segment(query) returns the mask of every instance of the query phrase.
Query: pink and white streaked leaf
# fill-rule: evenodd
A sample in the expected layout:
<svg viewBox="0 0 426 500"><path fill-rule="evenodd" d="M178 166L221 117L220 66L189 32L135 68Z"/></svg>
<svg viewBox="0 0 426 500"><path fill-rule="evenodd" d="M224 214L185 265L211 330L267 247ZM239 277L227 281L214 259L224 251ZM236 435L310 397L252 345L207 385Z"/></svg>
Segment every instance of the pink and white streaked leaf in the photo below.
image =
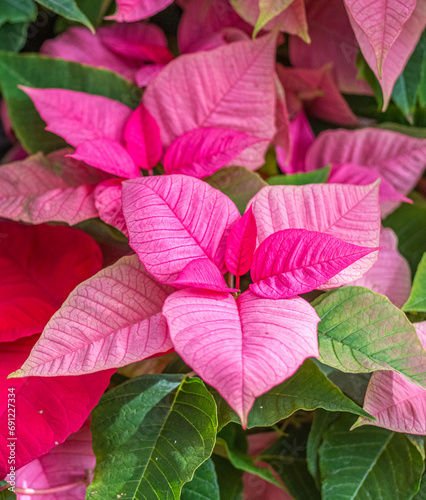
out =
<svg viewBox="0 0 426 500"><path fill-rule="evenodd" d="M277 64L277 74L284 87L286 94L287 106L291 117L298 115L305 106L309 113L323 120L333 123L350 126L354 126L358 124L358 120L343 97L340 93L335 82L334 82L331 70L331 64L318 69L292 68L285 67L281 64Z"/></svg>
<svg viewBox="0 0 426 500"><path fill-rule="evenodd" d="M200 128L188 132L177 138L168 148L164 158L164 169L167 174L183 174L192 176L198 178L202 178L211 175L219 169L225 166L249 147L262 142L269 142L256 137L250 136L243 132L232 130L216 128Z"/></svg>
<svg viewBox="0 0 426 500"><path fill-rule="evenodd" d="M417 0L416 6L411 15L405 23L402 29L387 53L387 55L381 67L382 69L381 74L378 70L378 63L376 53L364 31L359 26L349 11L348 12L349 18L364 57L368 64L379 80L383 94L383 110L386 110L390 100L395 82L403 70L408 60L415 48L426 25L426 0ZM400 17L399 10L397 16Z"/></svg>
<svg viewBox="0 0 426 500"><path fill-rule="evenodd" d="M253 284L250 284L250 290L260 297L274 299L285 299L311 291L319 287L361 258L377 249L352 245L331 235L302 229L287 229L273 234L264 240L256 251L251 272ZM345 278L343 275L340 280L333 285L338 286L345 284Z"/></svg>
<svg viewBox="0 0 426 500"><path fill-rule="evenodd" d="M274 75L275 45L276 36L272 34L253 41L242 41L229 44L210 51L188 54L169 63L147 87L144 97L144 105L160 125L162 143L165 150L180 136L186 132L200 128L217 128L232 129L260 139L273 139L275 132L275 108ZM236 165L243 165L252 170L263 165L267 142L262 142L246 149L232 161Z"/></svg>
<svg viewBox="0 0 426 500"><path fill-rule="evenodd" d="M86 471L93 471L95 466L96 458L92 450L92 438L90 430L90 420L87 420L78 431L68 436L63 443L53 448L46 454L36 459L18 470L16 485L20 488L29 488L37 490L46 490L69 484L77 483L86 481ZM43 500L85 500L86 486L83 484L71 490L42 495ZM19 500L34 500L34 495L19 494Z"/></svg>
<svg viewBox="0 0 426 500"><path fill-rule="evenodd" d="M284 88L279 79L278 75L276 73L275 78L276 100L276 115L275 119L276 133L274 139L274 144L277 149L285 150L287 153L286 159L290 157L293 145L291 140L290 131L290 120L287 105L285 92Z"/></svg>
<svg viewBox="0 0 426 500"><path fill-rule="evenodd" d="M174 1L172 0L117 0L117 5L118 9L115 14L106 18L109 20L114 20L118 22L131 22L145 19L154 15L163 10Z"/></svg>
<svg viewBox="0 0 426 500"><path fill-rule="evenodd" d="M372 91L368 84L363 79L357 79L356 57L359 49L357 42L349 21L343 0L305 0L307 19L311 44L307 44L298 37L290 37L290 60L292 65L296 67L318 69L329 63L333 64L332 68L333 76L340 90L345 93L352 94L365 94L370 95Z"/></svg>
<svg viewBox="0 0 426 500"><path fill-rule="evenodd" d="M362 286L368 288L377 293L380 293L387 296L394 305L401 308L408 299L411 289L411 273L409 265L405 258L399 252L397 248L398 244L398 239L394 232L389 228L382 228L380 236L380 246L383 247L379 252L379 256L377 262L373 266L361 279L350 284L353 286Z"/></svg>
<svg viewBox="0 0 426 500"><path fill-rule="evenodd" d="M129 178L140 177L140 171L127 150L117 141L105 137L86 141L78 145L74 153L69 155L70 157L84 162L106 172L120 177Z"/></svg>
<svg viewBox="0 0 426 500"><path fill-rule="evenodd" d="M218 267L221 272L225 272L225 260L226 240L231 227L240 217L239 213L235 205L227 196L200 180L182 175L171 175L167 176L147 177L123 182L123 210L130 238L130 245L135 251L149 272L161 282L170 284L174 282L189 262L195 259L207 258Z"/></svg>
<svg viewBox="0 0 426 500"><path fill-rule="evenodd" d="M156 166L160 160L162 155L162 147L159 127L156 121L141 103L136 110L132 114L126 125L124 133L124 138L126 149L129 154L137 166L143 169L149 170Z"/></svg>
<svg viewBox="0 0 426 500"><path fill-rule="evenodd" d="M354 245L372 248L378 248L380 229L380 216L378 198L379 186L377 182L368 186L358 186L335 184L314 184L302 186L268 186L263 188L251 201L258 228L258 239L260 243L273 233L286 229L304 229L328 234ZM377 259L377 252L373 252L348 267L319 288L327 288L340 285L342 279L347 283L360 278L370 269Z"/></svg>
<svg viewBox="0 0 426 500"><path fill-rule="evenodd" d="M187 287L192 287L216 291L219 292L235 292L239 290L235 289L229 289L222 274L214 263L207 258L191 260L182 271L177 279L172 283L176 288Z"/></svg>
<svg viewBox="0 0 426 500"><path fill-rule="evenodd" d="M101 219L108 224L116 228L128 236L127 229L122 208L122 179L113 178L100 183L95 189L94 194L96 208Z"/></svg>
<svg viewBox="0 0 426 500"><path fill-rule="evenodd" d="M10 342L21 337L40 333L52 315L61 305L71 291L81 282L100 270L102 263L102 256L99 247L88 235L77 229L61 226L49 226L45 225L31 226L2 220L0 227L0 342Z"/></svg>
<svg viewBox="0 0 426 500"><path fill-rule="evenodd" d="M314 134L307 119L306 115L302 110L289 125L289 129L291 145L291 154L288 158L288 153L280 146L276 147L277 160L280 167L286 174L292 174L305 171L305 158L308 150L315 140Z"/></svg>
<svg viewBox="0 0 426 500"><path fill-rule="evenodd" d="M106 138L122 143L124 127L132 112L129 107L117 101L102 96L88 94L83 92L60 89L48 89L25 87L19 87L30 97L40 115L47 124L46 130L62 137L71 145L76 147L86 141Z"/></svg>
<svg viewBox="0 0 426 500"><path fill-rule="evenodd" d="M360 1L350 0L344 0L346 6L358 28L362 30L375 54L377 71L380 77L384 61L389 51L402 31L405 24L412 14L416 6L416 0L407 0L403 2L396 0L375 0L371 1L365 0ZM362 44L360 49L363 50Z"/></svg>
<svg viewBox="0 0 426 500"><path fill-rule="evenodd" d="M65 156L73 151L66 149L49 154L45 157L40 153L23 160L0 166L0 217L35 224L53 221L64 222L73 225L85 220L98 216L94 198L94 190L97 183L107 179L108 175L81 162Z"/></svg>
<svg viewBox="0 0 426 500"><path fill-rule="evenodd" d="M187 289L176 292L168 297L163 308L170 330L170 334L176 350L185 362L209 384L215 387L240 417L243 427L247 426L247 416L256 398L292 375L307 357L318 356L317 326L319 319L315 311L307 302L300 298L274 301L260 298L248 290L236 299L230 294L210 292L193 289Z"/></svg>
<svg viewBox="0 0 426 500"><path fill-rule="evenodd" d="M173 348L168 333L167 325L161 311L165 299L174 289L158 283L144 268L135 255L129 257L125 257L81 284L73 291L56 314L50 320L25 363L14 375L15 377L39 376L79 375L122 366L166 352Z"/></svg>
<svg viewBox="0 0 426 500"><path fill-rule="evenodd" d="M251 206L241 218L233 227L228 235L226 252L225 256L225 260L228 271L238 277L247 273L251 268L256 247L257 233L256 221Z"/></svg>
<svg viewBox="0 0 426 500"><path fill-rule="evenodd" d="M364 403L364 409L376 418L376 422L361 416L353 426L372 425L386 428L398 432L420 435L424 436L426 432L426 390L413 384L400 374L392 371L378 371L373 374L368 386ZM425 350L426 348L426 321L413 324Z"/></svg>
<svg viewBox="0 0 426 500"><path fill-rule="evenodd" d="M9 374L20 367L27 357L37 339L37 335L1 344L0 355L0 424L3 428L7 428L8 411L7 396L10 387L15 389L15 403L19 410L16 414L16 467L19 468L39 457L44 455L57 445L64 442L70 434L78 431L108 386L113 370L104 370L98 373L74 377L56 377L47 381L43 378L35 377L10 380L6 378ZM3 478L9 470L7 463L9 455L8 440L3 432L0 436L0 474Z"/></svg>
<svg viewBox="0 0 426 500"><path fill-rule="evenodd" d="M313 170L324 166L330 163L345 164L349 163L359 165L372 170L386 181L385 186L380 192L382 201L389 201L389 188L388 183L392 186L404 197L413 189L421 177L426 165L426 140L408 136L397 132L372 128L366 128L358 130L350 131L341 129L333 131L328 131L321 133L308 152L306 158L306 170ZM389 207L385 207L385 212L389 210Z"/></svg>

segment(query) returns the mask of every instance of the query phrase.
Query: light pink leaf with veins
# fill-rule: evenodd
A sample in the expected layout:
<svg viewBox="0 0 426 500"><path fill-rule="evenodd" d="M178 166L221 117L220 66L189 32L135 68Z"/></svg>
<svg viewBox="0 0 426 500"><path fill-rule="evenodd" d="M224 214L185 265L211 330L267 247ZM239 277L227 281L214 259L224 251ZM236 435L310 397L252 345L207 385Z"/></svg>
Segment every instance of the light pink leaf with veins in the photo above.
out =
<svg viewBox="0 0 426 500"><path fill-rule="evenodd" d="M207 258L191 260L182 271L177 279L172 283L176 288L187 287L192 287L199 288L221 292L235 292L239 290L228 288L223 276L215 264Z"/></svg>
<svg viewBox="0 0 426 500"><path fill-rule="evenodd" d="M347 8L354 22L352 26L356 23L358 29L362 30L375 54L377 71L380 77L384 61L389 51L402 31L405 24L412 14L416 6L416 0L406 0L402 2L399 0L357 0L344 0ZM362 52L364 48L362 44L364 40L358 38ZM355 30L356 35L359 30Z"/></svg>
<svg viewBox="0 0 426 500"><path fill-rule="evenodd" d="M363 185L367 185L372 183L381 178L379 190L379 200L381 204L381 214L383 218L394 210L398 206L401 201L411 203L413 201L404 196L388 181L380 175L380 171L375 166L367 167L353 163L341 164L333 163L328 182L333 183Z"/></svg>
<svg viewBox="0 0 426 500"><path fill-rule="evenodd" d="M312 170L323 167L330 163L337 163L341 164L350 163L360 165L379 173L381 177L394 187L402 196L406 196L415 186L422 175L426 164L426 140L412 137L392 131L373 128L366 128L358 130L350 131L341 129L333 131L328 131L321 133L308 152L306 158L306 170ZM382 197L387 191L380 190Z"/></svg>
<svg viewBox="0 0 426 500"><path fill-rule="evenodd" d="M79 145L74 153L69 155L72 158L83 161L99 169L114 175L126 178L140 177L140 171L127 150L119 142L106 138L100 138L84 142Z"/></svg>
<svg viewBox="0 0 426 500"><path fill-rule="evenodd" d="M363 30L359 26L349 11L348 12L349 18L364 57L370 67L379 79L383 94L383 111L387 109L395 82L403 70L408 60L415 48L426 25L426 0L417 0L416 6L410 17L405 23L401 31L389 50L383 64L381 74L379 74L377 67L377 58L375 52ZM411 5L412 0L408 1Z"/></svg>
<svg viewBox="0 0 426 500"><path fill-rule="evenodd" d="M108 224L118 229L128 237L128 234L123 212L122 207L122 179L113 178L100 183L94 190L95 204L101 219Z"/></svg>
<svg viewBox="0 0 426 500"><path fill-rule="evenodd" d="M40 115L47 124L46 130L62 137L71 145L76 147L86 141L105 138L122 143L123 133L126 122L130 118L132 111L129 107L117 101L102 96L88 94L83 92L60 89L44 89L19 86L23 91L30 97Z"/></svg>
<svg viewBox="0 0 426 500"><path fill-rule="evenodd" d="M114 20L118 22L132 22L148 18L163 10L174 1L172 0L117 0L117 5L118 9L115 14L106 18L109 20Z"/></svg>
<svg viewBox="0 0 426 500"><path fill-rule="evenodd" d="M368 186L358 186L335 184L314 184L302 186L268 186L263 188L251 201L258 229L258 239L260 243L273 233L286 229L304 229L329 234L342 240L355 245L372 248L378 247L380 230L380 216L378 198L379 185L376 183ZM351 265L319 288L321 289L340 285L343 279L346 283L360 278L369 270L377 259L377 252L373 252Z"/></svg>
<svg viewBox="0 0 426 500"><path fill-rule="evenodd" d="M218 267L222 273L226 270L224 262L226 242L230 227L241 217L235 205L227 196L200 180L182 175L171 175L167 176L146 177L123 182L123 210L130 237L130 245L135 251L149 272L161 282L171 284L183 270L190 261L206 257Z"/></svg>
<svg viewBox="0 0 426 500"><path fill-rule="evenodd" d="M256 251L251 272L252 284L250 284L250 290L260 297L274 299L284 299L308 292L318 288L352 264L366 255L377 249L352 245L331 235L302 229L287 229L273 234L264 240ZM344 276L333 286L339 286L345 284Z"/></svg>
<svg viewBox="0 0 426 500"><path fill-rule="evenodd" d="M245 150L249 147L262 142L268 143L268 139L262 139L250 136L245 133L234 130L215 128L200 128L188 132L177 138L168 148L164 158L164 168L166 173L171 174L183 174L192 176L198 178L202 178L211 175L219 169L224 167Z"/></svg>
<svg viewBox="0 0 426 500"><path fill-rule="evenodd" d="M199 128L222 128L236 130L261 139L273 139L275 132L275 107L274 78L275 44L276 36L272 34L253 41L242 41L229 44L210 51L186 55L170 62L148 86L144 96L144 104L160 126L163 147L167 149L173 141L186 132ZM263 165L267 142L262 142L246 149L233 160L232 164L243 165L252 170Z"/></svg>
<svg viewBox="0 0 426 500"><path fill-rule="evenodd" d="M162 147L159 127L156 121L141 103L136 110L132 114L125 127L124 136L125 146L127 151L137 166L144 169L149 170L156 166L160 160L162 153Z"/></svg>
<svg viewBox="0 0 426 500"><path fill-rule="evenodd" d="M168 297L163 308L170 330L170 334L176 350L182 358L206 382L216 388L240 417L243 427L247 426L247 416L256 398L295 373L306 358L318 355L317 325L320 319L309 303L298 297L290 300L270 300L260 298L248 290L236 299L230 294L202 291L194 289L187 289L176 292Z"/></svg>
<svg viewBox="0 0 426 500"><path fill-rule="evenodd" d="M64 156L73 150L65 149L50 154L45 157L40 153L19 161L0 166L0 217L35 224L53 221L64 222L73 225L85 220L99 216L95 206L94 193L96 184L108 178L108 175L79 161Z"/></svg>
<svg viewBox="0 0 426 500"><path fill-rule="evenodd" d="M129 257L125 257L81 284L73 291L56 314L52 317L22 368L14 376L41 376L78 375L121 366L169 351L173 347L169 337L166 321L161 312L165 299L174 289L158 283L144 268L135 255Z"/></svg>
<svg viewBox="0 0 426 500"><path fill-rule="evenodd" d="M46 454L34 460L20 469L17 475L16 485L21 488L29 488L37 490L49 489L86 480L86 471L94 470L96 458L92 450L92 438L90 430L90 420L87 420L78 431L68 436L65 442L53 448ZM50 494L43 494L43 500L85 500L86 486L83 484L69 491L62 491ZM19 500L34 500L34 495L18 494Z"/></svg>
<svg viewBox="0 0 426 500"><path fill-rule="evenodd" d="M367 389L363 409L376 418L376 422L361 416L353 426L372 425L383 427L398 432L420 435L424 436L426 432L426 390L413 384L400 374L393 371L378 371L373 373ZM413 324L425 350L426 348L426 321Z"/></svg>
<svg viewBox="0 0 426 500"><path fill-rule="evenodd" d="M8 411L7 395L10 388L15 388L15 403L19 410L16 414L16 465L18 469L33 460L44 455L56 445L65 441L70 434L78 431L98 402L108 385L114 370L104 370L98 373L72 377L56 377L49 380L39 377L35 377L19 379L6 379L9 374L20 367L27 357L38 336L34 336L0 344L0 426L7 429ZM0 433L0 474L2 478L10 471L10 466L7 462L11 450L7 446L10 442L7 438L5 433Z"/></svg>
<svg viewBox="0 0 426 500"><path fill-rule="evenodd" d="M389 228L382 228L380 236L380 246L384 248L380 250L377 262L373 266L361 279L350 284L353 286L362 286L368 288L377 293L380 293L387 296L394 305L401 308L408 299L411 289L411 272L407 261L397 250L398 240L394 232Z"/></svg>
<svg viewBox="0 0 426 500"><path fill-rule="evenodd" d="M243 275L249 271L253 262L253 258L256 246L257 232L256 221L251 207L250 207L241 218L233 227L228 235L226 252L225 256L225 260L228 271L238 277Z"/></svg>

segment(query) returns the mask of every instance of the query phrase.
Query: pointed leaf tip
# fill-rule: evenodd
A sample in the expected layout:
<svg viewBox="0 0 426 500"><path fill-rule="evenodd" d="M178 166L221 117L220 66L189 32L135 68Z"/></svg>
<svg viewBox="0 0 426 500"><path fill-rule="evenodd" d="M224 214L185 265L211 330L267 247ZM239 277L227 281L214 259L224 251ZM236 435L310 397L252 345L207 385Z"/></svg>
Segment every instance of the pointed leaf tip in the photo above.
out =
<svg viewBox="0 0 426 500"><path fill-rule="evenodd" d="M379 249L353 245L331 235L302 229L289 229L274 233L263 241L256 252L252 269L251 276L254 283L250 285L250 290L263 298L282 299L288 298L311 291L326 283L337 274L361 258Z"/></svg>
<svg viewBox="0 0 426 500"><path fill-rule="evenodd" d="M227 240L227 247L225 256L225 260L228 271L238 277L242 276L248 272L253 262L253 258L256 246L257 234L257 229L256 222L251 205L241 218L232 228Z"/></svg>

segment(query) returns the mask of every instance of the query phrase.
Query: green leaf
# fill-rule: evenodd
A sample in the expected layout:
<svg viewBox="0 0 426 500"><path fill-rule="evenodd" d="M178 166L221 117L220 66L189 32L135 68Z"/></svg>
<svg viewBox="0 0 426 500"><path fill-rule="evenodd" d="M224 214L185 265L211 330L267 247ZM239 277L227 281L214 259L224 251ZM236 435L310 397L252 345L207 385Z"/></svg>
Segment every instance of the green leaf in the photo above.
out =
<svg viewBox="0 0 426 500"><path fill-rule="evenodd" d="M410 500L418 490L424 467L424 463L420 454L416 448L405 435L374 427L364 427L349 431L350 426L353 422L353 418L345 414L324 433L324 440L319 450L323 500L334 500L338 499L357 500L377 499Z"/></svg>
<svg viewBox="0 0 426 500"><path fill-rule="evenodd" d="M335 412L328 412L321 409L316 410L316 411L308 438L306 454L307 460L307 468L314 480L316 485L319 489L321 485L318 450L322 442L324 433L333 422L338 418L340 414Z"/></svg>
<svg viewBox="0 0 426 500"><path fill-rule="evenodd" d="M321 495L317 488L313 478L308 471L306 458L294 457L288 454L287 440L283 438L274 443L271 447L261 453L257 460L268 463L278 474L284 483L289 492L295 500L321 500Z"/></svg>
<svg viewBox="0 0 426 500"><path fill-rule="evenodd" d="M420 127L416 127L390 122L384 122L374 126L379 128L393 131L413 137L422 138L426 138L426 128Z"/></svg>
<svg viewBox="0 0 426 500"><path fill-rule="evenodd" d="M87 17L77 6L74 0L36 0L36 2L59 15L63 17L72 21L76 21L86 26L94 33L94 29L93 26Z"/></svg>
<svg viewBox="0 0 426 500"><path fill-rule="evenodd" d="M400 75L396 81L392 93L392 99L408 118L411 123L412 121L412 116L416 108L418 88L420 83L422 66L425 50L425 38L423 35L406 65L404 70Z"/></svg>
<svg viewBox="0 0 426 500"><path fill-rule="evenodd" d="M365 80L369 84L373 91L373 93L377 103L378 109L381 110L383 106L383 95L379 81L367 63L363 56L360 50L357 55L356 64L358 71L357 77Z"/></svg>
<svg viewBox="0 0 426 500"><path fill-rule="evenodd" d="M266 24L277 16L281 14L294 0L259 0L259 15L254 28L253 37L256 37L259 32Z"/></svg>
<svg viewBox="0 0 426 500"><path fill-rule="evenodd" d="M46 153L65 147L65 142L57 136L44 130L45 122L41 119L30 98L16 86L21 85L44 88L62 88L100 95L122 102L131 107L135 108L140 101L140 91L130 82L110 71L76 63L34 54L24 54L18 55L6 52L0 52L0 87L7 104L9 115L16 134L25 149L31 154L41 151Z"/></svg>
<svg viewBox="0 0 426 500"><path fill-rule="evenodd" d="M423 59L421 65L421 74L420 83L418 87L418 93L419 103L422 108L426 107L426 32L424 32L422 36L423 44Z"/></svg>
<svg viewBox="0 0 426 500"><path fill-rule="evenodd" d="M26 22L14 23L16 24L7 23L0 26L0 50L8 51L13 52L19 52L24 46L26 42L27 37L27 33L29 24Z"/></svg>
<svg viewBox="0 0 426 500"><path fill-rule="evenodd" d="M232 466L228 459L225 458L218 455L213 455L212 458L215 466L220 492L220 500L242 500L243 488L243 480L242 482L243 471L239 470Z"/></svg>
<svg viewBox="0 0 426 500"><path fill-rule="evenodd" d="M77 5L81 12L85 14L94 27L98 27L102 25L105 16L113 13L115 9L115 3L111 0L76 0ZM70 27L79 24L73 21L70 21L62 17L59 17L55 25L55 33L61 33Z"/></svg>
<svg viewBox="0 0 426 500"><path fill-rule="evenodd" d="M345 372L360 373L378 370L396 370L421 387L426 387L426 352L423 348L414 328L405 315L384 296L362 287L345 287L327 293L321 296L312 303L321 319L318 326L320 357L321 362Z"/></svg>
<svg viewBox="0 0 426 500"><path fill-rule="evenodd" d="M14 492L10 491L7 489L0 491L0 500L16 500L17 498L16 494Z"/></svg>
<svg viewBox="0 0 426 500"><path fill-rule="evenodd" d="M330 174L331 166L326 166L326 167L316 170L309 172L303 173L299 173L288 175L282 175L271 177L267 181L269 185L302 185L318 183L326 183Z"/></svg>
<svg viewBox="0 0 426 500"><path fill-rule="evenodd" d="M412 288L411 293L408 300L404 305L402 309L405 311L414 312L426 312L426 252L425 252L420 262L415 275Z"/></svg>
<svg viewBox="0 0 426 500"><path fill-rule="evenodd" d="M182 491L180 499L183 500L220 500L220 494L215 467L212 460L208 459L196 470L192 480L184 485Z"/></svg>
<svg viewBox="0 0 426 500"><path fill-rule="evenodd" d="M387 217L383 222L383 226L392 228L398 236L399 243L398 248L401 253L408 261L413 275L414 275L425 250L426 220L426 207L415 203L414 205L403 203L398 209Z"/></svg>
<svg viewBox="0 0 426 500"><path fill-rule="evenodd" d="M270 426L290 416L295 412L301 409L311 411L317 408L323 408L329 411L344 411L359 415L365 415L365 411L342 393L321 371L312 360L307 360L293 376L256 399L248 418L248 428ZM216 393L215 398L218 406L219 428L231 421L239 423L238 416L232 411L224 400Z"/></svg>
<svg viewBox="0 0 426 500"><path fill-rule="evenodd" d="M33 21L37 18L37 9L36 5L33 0L0 0L0 25L1 25L7 22L14 23L19 23Z"/></svg>
<svg viewBox="0 0 426 500"><path fill-rule="evenodd" d="M203 179L208 183L208 184L226 194L236 205L241 214L243 214L249 201L261 188L267 185L258 174L250 171L243 167L228 167L219 170L212 175Z"/></svg>
<svg viewBox="0 0 426 500"><path fill-rule="evenodd" d="M269 482L282 489L282 485L275 478L270 470L256 466L252 457L247 454L247 448L246 437L240 426L236 426L232 424L224 428L218 436L217 435L216 448L221 447L232 465L237 469L254 475L264 480ZM241 446L240 439L244 440L243 446Z"/></svg>
<svg viewBox="0 0 426 500"><path fill-rule="evenodd" d="M108 498L137 499L178 499L183 485L192 479L195 471L211 454L214 446L217 424L216 410L214 400L199 378L187 379L180 375L145 375L130 380L108 392L103 396L93 412L92 432L93 436L93 448L97 458L94 482L88 487L87 498L104 500Z"/></svg>
<svg viewBox="0 0 426 500"><path fill-rule="evenodd" d="M425 474L422 478L421 485L420 483L420 488L417 494L413 499L414 500L426 500L426 476Z"/></svg>

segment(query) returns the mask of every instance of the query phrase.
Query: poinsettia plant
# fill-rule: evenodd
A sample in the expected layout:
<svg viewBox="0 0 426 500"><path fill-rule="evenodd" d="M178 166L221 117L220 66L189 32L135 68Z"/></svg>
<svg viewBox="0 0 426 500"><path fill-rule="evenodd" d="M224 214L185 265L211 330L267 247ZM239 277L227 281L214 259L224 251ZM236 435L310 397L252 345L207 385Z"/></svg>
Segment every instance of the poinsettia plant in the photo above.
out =
<svg viewBox="0 0 426 500"><path fill-rule="evenodd" d="M83 0L58 2L25 0L18 5L0 0L0 114L3 127L0 173L0 470L0 499L206 499L210 500L375 498L422 499L426 493L425 459L426 413L426 49L426 1L278 0Z"/></svg>

